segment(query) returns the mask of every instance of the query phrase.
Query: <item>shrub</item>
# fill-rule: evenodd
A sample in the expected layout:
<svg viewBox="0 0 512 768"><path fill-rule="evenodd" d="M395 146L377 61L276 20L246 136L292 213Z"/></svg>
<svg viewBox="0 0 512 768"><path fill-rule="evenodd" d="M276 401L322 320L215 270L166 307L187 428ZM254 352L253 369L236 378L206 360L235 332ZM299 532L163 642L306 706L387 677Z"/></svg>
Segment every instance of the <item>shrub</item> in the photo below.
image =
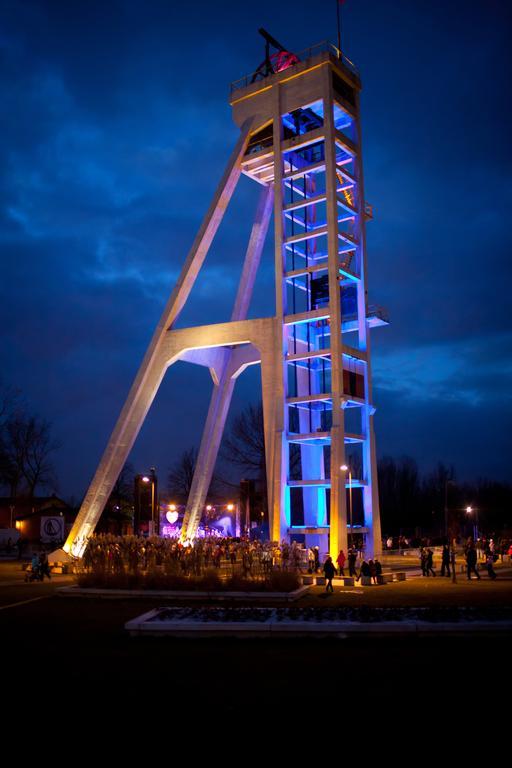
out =
<svg viewBox="0 0 512 768"><path fill-rule="evenodd" d="M271 573L268 580L270 583L270 590L275 591L290 592L296 590L301 586L301 582L298 576L295 572L280 571L276 571Z"/></svg>
<svg viewBox="0 0 512 768"><path fill-rule="evenodd" d="M203 577L186 576L181 574L167 574L160 568L156 567L146 572L113 572L97 567L88 571L83 571L77 574L76 580L80 587L110 589L204 591L214 592L219 591L240 591L244 592L267 591L292 591L299 587L300 583L296 574L289 572L274 572L265 580L246 578L236 575L222 582L218 574L214 569L207 570Z"/></svg>

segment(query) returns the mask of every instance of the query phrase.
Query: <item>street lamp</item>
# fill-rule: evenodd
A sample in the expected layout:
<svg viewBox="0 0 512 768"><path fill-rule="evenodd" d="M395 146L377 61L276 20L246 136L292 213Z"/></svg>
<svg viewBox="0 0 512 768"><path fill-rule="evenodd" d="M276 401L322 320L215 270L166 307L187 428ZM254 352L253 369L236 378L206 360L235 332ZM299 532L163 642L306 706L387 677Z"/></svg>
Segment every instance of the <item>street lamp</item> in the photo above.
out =
<svg viewBox="0 0 512 768"><path fill-rule="evenodd" d="M475 522L473 526L473 533L475 544L478 539L479 535L478 526L478 509L474 509L470 506L466 506L466 512L470 517L472 514L474 510L475 514Z"/></svg>
<svg viewBox="0 0 512 768"><path fill-rule="evenodd" d="M339 468L344 472L348 471L349 479L349 504L350 526L350 535L351 547L353 544L353 523L352 500L352 475L350 467L345 464Z"/></svg>

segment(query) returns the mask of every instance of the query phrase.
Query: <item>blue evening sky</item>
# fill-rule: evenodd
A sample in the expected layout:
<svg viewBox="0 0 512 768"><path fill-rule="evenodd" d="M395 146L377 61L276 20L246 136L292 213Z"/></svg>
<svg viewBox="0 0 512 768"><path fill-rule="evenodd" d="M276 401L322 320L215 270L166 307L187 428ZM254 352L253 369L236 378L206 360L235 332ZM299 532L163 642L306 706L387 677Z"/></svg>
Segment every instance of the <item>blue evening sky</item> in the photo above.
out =
<svg viewBox="0 0 512 768"><path fill-rule="evenodd" d="M253 70L262 60L263 44L256 30L262 25L294 51L327 38L336 41L336 0L263 0L259 3L83 0L4 2L0 14L2 140L0 146L1 380L23 390L34 409L50 421L62 446L56 457L61 494L81 496L94 471L165 302L200 223L237 135L228 104L228 83ZM411 454L426 471L439 460L455 464L460 479L510 479L511 449L512 326L510 300L511 196L510 4L503 0L348 0L343 7L344 51L357 63L363 78L362 108L366 198L375 206L375 219L368 227L369 300L386 305L393 323L372 335L378 454ZM169 371L131 456L138 471L154 465L163 476L183 449L198 443L212 385L206 370L180 363ZM191 324L229 319L258 190L244 178L180 322ZM267 247L250 316L272 315L273 279L271 253ZM259 373L254 369L240 378L234 410L258 398Z"/></svg>

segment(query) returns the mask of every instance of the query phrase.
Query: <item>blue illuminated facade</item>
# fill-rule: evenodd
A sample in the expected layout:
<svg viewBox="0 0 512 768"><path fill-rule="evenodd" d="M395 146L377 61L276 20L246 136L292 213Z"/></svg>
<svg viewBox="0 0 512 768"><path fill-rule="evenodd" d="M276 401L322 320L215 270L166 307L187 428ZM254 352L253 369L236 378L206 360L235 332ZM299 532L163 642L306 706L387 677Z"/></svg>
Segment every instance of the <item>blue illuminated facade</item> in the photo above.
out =
<svg viewBox="0 0 512 768"><path fill-rule="evenodd" d="M364 539L368 553L380 551L380 528L373 423L369 327L387 323L382 310L367 306L365 224L373 215L364 197L359 98L361 83L356 70L330 45L316 55L299 61L291 68L262 80L260 86L233 93L233 103L248 112L250 102L273 115L251 137L242 171L261 184L275 185L276 309L282 323L283 411L281 487L281 536L299 539L326 552L348 547L350 528Z"/></svg>

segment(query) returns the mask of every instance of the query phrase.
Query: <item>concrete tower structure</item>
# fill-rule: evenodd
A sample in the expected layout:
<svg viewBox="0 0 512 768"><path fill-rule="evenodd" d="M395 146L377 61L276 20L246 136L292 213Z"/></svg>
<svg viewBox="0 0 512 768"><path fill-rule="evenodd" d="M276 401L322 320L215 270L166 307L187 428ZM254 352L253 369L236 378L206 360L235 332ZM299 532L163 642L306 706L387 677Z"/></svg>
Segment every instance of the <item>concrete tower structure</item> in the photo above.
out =
<svg viewBox="0 0 512 768"><path fill-rule="evenodd" d="M201 519L236 380L248 365L261 364L270 536L275 541L302 533L306 542L336 556L340 548L347 549L347 508L350 522L366 539L367 553L379 554L381 540L373 417L369 328L387 323L382 311L367 305L365 224L372 214L364 198L359 98L361 83L355 67L330 44L322 44L296 56L288 53L267 34L266 60L255 74L232 84L230 102L240 135L215 195L168 302L64 549L72 555L81 556L168 367L179 359L209 367L213 381L213 391L183 525L182 537L193 539ZM262 187L230 322L175 330L174 325L189 295L242 172ZM275 315L253 320L246 318L272 211L274 216L275 268Z"/></svg>

